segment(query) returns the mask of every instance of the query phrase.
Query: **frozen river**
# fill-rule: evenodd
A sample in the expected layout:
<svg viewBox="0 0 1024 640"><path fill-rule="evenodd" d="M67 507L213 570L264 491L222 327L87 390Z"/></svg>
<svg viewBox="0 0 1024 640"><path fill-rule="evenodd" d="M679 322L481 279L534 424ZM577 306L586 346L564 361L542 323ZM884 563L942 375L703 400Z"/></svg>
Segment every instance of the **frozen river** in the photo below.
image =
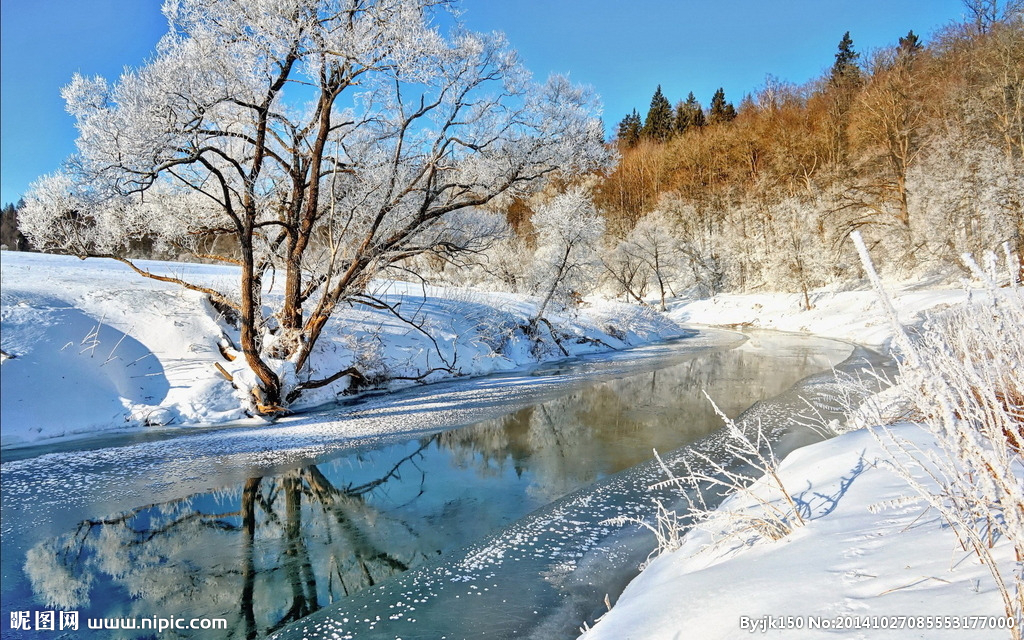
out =
<svg viewBox="0 0 1024 640"><path fill-rule="evenodd" d="M78 612L82 635L89 619L223 619L226 630L164 633L160 637L262 637L279 631L285 637L461 638L466 637L575 637L579 626L603 613L606 593L613 601L655 544L651 534L602 524L608 517L651 513L653 496L646 487L662 478L650 461L654 447L671 463L696 447L714 453L719 422L703 394L704 390L731 416L759 417L773 427L783 450L819 438L810 430L790 425L790 417L808 408L802 397L829 411L831 368L851 355L850 345L804 336L705 331L674 343L540 367L532 371L420 387L262 426L164 431L4 453L2 510L4 633L10 612ZM123 637L152 637L153 631L122 632Z"/></svg>

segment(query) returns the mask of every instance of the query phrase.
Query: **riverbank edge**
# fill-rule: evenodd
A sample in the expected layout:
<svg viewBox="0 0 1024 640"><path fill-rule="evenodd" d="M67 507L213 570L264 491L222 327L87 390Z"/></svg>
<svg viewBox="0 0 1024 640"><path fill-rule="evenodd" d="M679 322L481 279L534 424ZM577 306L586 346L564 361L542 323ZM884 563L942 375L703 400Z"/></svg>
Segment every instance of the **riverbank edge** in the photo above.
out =
<svg viewBox="0 0 1024 640"><path fill-rule="evenodd" d="M791 452L776 471L782 486L804 488L797 496L813 496L806 504L808 524L775 541L736 533L732 516L764 507L734 494L719 506L711 527L698 527L686 533L679 548L656 557L629 585L609 611L591 628L582 627L580 640L616 640L691 637L727 639L755 634L773 637L962 638L966 628L976 638L1008 638L1002 601L990 571L962 547L947 523L918 499L907 480L894 470L907 449L928 456L937 452L936 438L924 427L906 421L883 426L865 426ZM683 322L722 327L752 327L803 332L867 345L887 352L891 349L895 331L874 291L853 291L812 297L812 310L805 309L799 294L725 295L708 300L676 302L669 314ZM972 302L969 291L896 285L889 292L901 325L918 330L929 316ZM1005 574L1021 576L1024 565L1012 556L1012 545L1003 540L992 553ZM755 495L772 502L772 485L763 478L755 484ZM934 491L937 482L922 472L915 480ZM1016 479L1024 484L1024 465L1018 465ZM869 400L881 400L884 391Z"/></svg>
<svg viewBox="0 0 1024 640"><path fill-rule="evenodd" d="M70 256L4 252L0 266L3 288L0 309L4 353L0 381L0 447L3 451L112 434L124 434L160 428L266 424L262 419L246 416L255 379L233 348L232 329L200 294L139 277L112 260L79 260ZM318 344L313 379L355 367L367 377L387 381L367 389L376 392L453 379L527 370L542 363L684 338L690 334L671 319L646 307L597 300L574 313L548 314L544 332L527 332L539 302L524 295L380 282L375 294L403 312L404 319L388 310L360 307L345 308L332 318ZM231 267L147 261L148 270L192 279L212 288L230 287L234 276ZM300 414L353 398L349 375L309 392L289 409Z"/></svg>

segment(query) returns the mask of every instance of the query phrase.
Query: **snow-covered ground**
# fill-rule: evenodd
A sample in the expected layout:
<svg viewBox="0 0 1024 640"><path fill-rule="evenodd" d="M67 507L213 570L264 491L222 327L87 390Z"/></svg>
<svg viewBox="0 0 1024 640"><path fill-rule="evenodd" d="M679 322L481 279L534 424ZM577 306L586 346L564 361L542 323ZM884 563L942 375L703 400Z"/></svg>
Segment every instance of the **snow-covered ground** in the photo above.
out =
<svg viewBox="0 0 1024 640"><path fill-rule="evenodd" d="M1004 604L992 575L973 553L966 551L941 515L914 497L919 494L893 468L893 461L904 457L892 443L894 438L921 456L942 455L933 435L918 425L899 423L891 427L862 428L794 452L783 461L777 475L810 521L774 542L734 528L728 514L761 509L752 499L737 495L720 506L715 517L685 535L681 547L658 556L627 588L613 607L581 640L616 639L737 638L749 635L792 638L1011 638L1006 625ZM676 302L670 315L683 322L747 326L807 332L889 348L894 332L875 293L870 290L812 294L813 309L805 312L801 294L722 295L710 300ZM893 285L889 288L897 314L904 326L920 325L928 316L969 300L965 291ZM1006 581L1024 572L1024 564L1015 559L1013 545L1005 538L997 541L992 554ZM932 492L937 484L917 466L913 476ZM777 501L763 477L755 486L762 497ZM1014 465L1016 482L1024 483L1024 467L1018 454ZM1005 296L1020 295L1018 290L1006 290ZM1022 331L1011 323L1005 330Z"/></svg>
<svg viewBox="0 0 1024 640"><path fill-rule="evenodd" d="M582 638L586 640L729 639L750 636L792 638L1007 638L1006 629L969 628L1003 615L1002 602L986 567L961 547L938 513L926 510L920 502L905 502L915 494L887 465L892 455L865 428L795 451L786 458L778 471L785 487L797 495L811 516L808 523L784 538L747 545L748 534L715 545L709 530L695 529L685 539L681 548L657 557L628 587L608 614ZM892 428L893 435L922 447L933 447L931 436L916 426L904 424ZM1013 567L1012 547L1003 543L994 549L1002 567ZM719 511L749 509L753 506L731 499Z"/></svg>
<svg viewBox="0 0 1024 640"><path fill-rule="evenodd" d="M0 419L3 447L26 445L43 440L160 425L214 424L246 419L245 400L218 367L243 384L248 374L241 357L229 362L220 351L230 338L237 345L237 335L200 294L136 275L118 262L6 251L0 255L0 331L4 355L0 379ZM464 375L480 375L565 357L549 337L539 343L520 330L536 309L536 303L521 296L380 282L375 293L400 310L409 323L388 312L359 306L340 310L329 324L316 353L314 377L322 377L356 364L363 372L413 378L439 366ZM675 323L661 315L633 305L606 303L588 305L577 317L549 316L554 326L565 334L561 344L572 355L655 342L684 334ZM149 270L228 290L238 279L234 268L194 264L143 262ZM346 379L304 395L292 409L302 410L335 400L348 383ZM451 374L437 371L426 379L431 382Z"/></svg>
<svg viewBox="0 0 1024 640"><path fill-rule="evenodd" d="M808 333L883 348L888 347L892 337L892 330L876 294L867 287L859 290L841 291L820 290L810 293L811 310L804 310L804 295L796 293L721 294L709 299L677 301L670 306L669 315L682 323L761 328L783 331ZM939 288L917 284L893 283L888 290L903 325L916 325L923 321L928 312L934 313L965 301L968 296L964 288Z"/></svg>
<svg viewBox="0 0 1024 640"><path fill-rule="evenodd" d="M958 547L954 535L936 513L902 499L913 494L906 483L886 467L889 452L864 429L798 451L786 459L779 475L804 500L811 516L808 525L779 540L743 544L739 537L714 545L709 531L693 530L680 549L659 557L627 589L613 608L584 638L737 638L767 630L774 637L1003 638L1006 630L936 629L978 621L945 616L1000 616L1004 608L987 569ZM216 365L237 379L246 375L239 361L228 362L220 351L233 331L199 293L141 278L115 262L4 252L0 261L2 348L0 419L3 447L118 429L140 429L149 424L191 425L245 420L244 401ZM320 375L356 364L365 370L412 377L441 365L469 376L517 368L564 355L550 340L539 345L518 330L535 311L535 303L521 296L380 282L378 293L424 330L383 311L359 307L342 310L330 325L317 358ZM709 300L674 302L667 317L634 305L592 303L577 316L551 319L567 335L562 344L573 354L641 344L680 335L679 323L743 326L812 333L886 348L893 334L873 291L814 292L811 311L804 311L801 294L721 295ZM895 286L894 304L901 319L910 325L968 298L964 290ZM231 268L148 262L150 268L211 284L234 282ZM808 629L813 624L918 625L918 616L927 629ZM344 381L302 399L299 410L333 400L344 387ZM912 425L899 425L894 432L926 449L931 436ZM1000 562L1015 567L1004 546L996 549ZM803 625L803 629L774 629L780 625ZM744 508L736 499L722 508Z"/></svg>

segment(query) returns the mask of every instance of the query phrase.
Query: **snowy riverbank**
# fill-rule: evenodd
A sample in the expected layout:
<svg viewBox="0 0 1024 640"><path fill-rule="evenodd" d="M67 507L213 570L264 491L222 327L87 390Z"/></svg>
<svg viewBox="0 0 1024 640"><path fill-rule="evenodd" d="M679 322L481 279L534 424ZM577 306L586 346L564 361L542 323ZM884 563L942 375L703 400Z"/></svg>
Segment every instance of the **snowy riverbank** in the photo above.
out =
<svg viewBox="0 0 1024 640"><path fill-rule="evenodd" d="M653 640L689 637L711 640L754 636L780 638L1008 638L1006 629L982 629L993 616L1004 622L1002 602L988 570L971 553L963 551L940 515L919 502L908 502L914 491L886 465L892 456L867 430L862 429L800 449L785 458L778 475L807 509L808 523L783 539L746 544L749 533L717 544L707 530L694 530L677 550L659 556L627 588L608 614L582 639L589 640ZM935 446L931 436L914 425L895 426L892 433L924 449ZM998 544L994 553L1002 566L1011 569L1015 565L1010 544ZM754 505L731 501L719 509L752 509Z"/></svg>
<svg viewBox="0 0 1024 640"><path fill-rule="evenodd" d="M805 310L803 295L798 293L724 294L701 300L679 300L670 306L669 315L680 323L759 328L791 332L809 333L825 337L845 340L886 350L892 338L892 330L876 294L871 289L863 288L859 290L841 291L818 290L810 293L811 309ZM901 322L908 326L920 324L928 313L935 313L967 300L965 289L955 287L939 288L914 284L892 283L889 291Z"/></svg>
<svg viewBox="0 0 1024 640"><path fill-rule="evenodd" d="M904 421L888 427L862 428L793 452L782 462L777 475L807 523L777 540L764 539L748 529L737 530L735 513L757 513L764 505L746 496L732 496L707 523L688 532L680 547L656 558L627 588L612 608L581 640L673 639L688 636L705 640L758 636L789 638L1011 638L1002 597L990 569L962 544L963 529L955 532L941 513L918 498L920 490L942 496L964 471L963 463L950 463L950 437L943 448L934 432ZM676 303L671 315L680 321L804 331L888 348L894 334L873 291L813 295L814 309L805 312L799 295L719 296L712 300ZM919 326L929 313L938 313L968 299L963 291L893 287L893 302L902 323ZM1014 391L1022 389L1019 356L1021 328L1014 319L982 314L980 324L990 323L987 339L1004 343L979 359L995 359L1001 345L1010 344L1010 371L1002 370ZM1012 540L997 535L991 554L1014 598L1014 575L1019 585L1024 565L1015 558ZM1002 448L1010 485L1024 486L1024 465L1019 452ZM782 496L762 477L755 494L779 507ZM933 476L906 459L907 451L941 469ZM893 468L903 466L920 485L916 489ZM1020 289L1004 291L1006 296L1017 296L1014 318L1020 319ZM1008 411L1005 396L996 390L996 411ZM982 336L987 330L970 325L960 335ZM969 496L974 479L952 489ZM950 346L953 355L977 339ZM946 425L965 421L957 415L948 415ZM996 437L1007 437L1005 427L995 428ZM1001 507L989 501L989 514ZM957 402L960 412L974 411Z"/></svg>
<svg viewBox="0 0 1024 640"><path fill-rule="evenodd" d="M140 277L121 264L112 261L4 251L0 260L2 347L2 446L22 446L48 439L144 428L146 424L172 425L213 424L246 420L245 401L226 376L243 381L250 375L238 357L228 362L234 331L199 293ZM637 306L614 303L591 304L575 317L550 315L551 323L560 333L561 349L548 334L532 339L521 330L536 310L536 303L522 296L382 282L375 294L400 309L405 321L385 310L353 307L339 311L330 323L316 358L317 375L326 375L357 365L364 373L392 378L390 386L399 386L438 367L466 376L518 369L540 362L576 355L645 344L684 335L679 326L662 315ZM233 268L194 264L146 262L147 268L211 285L238 281ZM334 384L305 394L292 408L302 410L335 400L347 387L347 377ZM423 380L434 381L453 375L447 371L434 371Z"/></svg>

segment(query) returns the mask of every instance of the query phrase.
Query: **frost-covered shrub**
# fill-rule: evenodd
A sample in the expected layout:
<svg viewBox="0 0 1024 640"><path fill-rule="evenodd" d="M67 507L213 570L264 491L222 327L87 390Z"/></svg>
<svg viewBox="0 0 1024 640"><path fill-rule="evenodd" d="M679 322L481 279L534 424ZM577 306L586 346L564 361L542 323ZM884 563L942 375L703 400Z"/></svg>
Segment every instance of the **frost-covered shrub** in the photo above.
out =
<svg viewBox="0 0 1024 640"><path fill-rule="evenodd" d="M760 421L742 427L726 415L709 399L725 426L720 451L713 456L697 450L692 452L693 458L682 457L683 473L677 476L664 462L655 450L655 457L668 478L650 487L654 489L673 487L678 489L685 505L684 513L669 510L657 499L654 521L625 516L609 520L609 524L638 524L654 533L658 544L651 557L680 548L684 534L690 527L706 529L716 544L729 540L740 540L744 544L752 544L758 540L779 540L805 524L805 520L777 471L782 460L774 453L769 434ZM727 501L718 506L721 497L727 497Z"/></svg>
<svg viewBox="0 0 1024 640"><path fill-rule="evenodd" d="M535 318L542 319L551 305L571 306L589 290L595 279L598 247L605 228L603 219L597 213L589 193L583 187L576 187L556 196L540 207L531 220L537 234L537 249L534 255L528 278L533 293L542 299Z"/></svg>
<svg viewBox="0 0 1024 640"><path fill-rule="evenodd" d="M913 487L919 498L943 516L965 550L972 552L988 567L1004 602L1006 614L1016 620L1013 637L1019 639L1024 618L1024 297L1017 283L1021 268L1020 261L1006 250L1009 286L997 287L992 268L987 275L967 256L965 263L986 288L975 295L982 299L928 320L913 341L890 311L902 357L898 388L904 404L910 408L912 420L925 426L935 437L937 448L923 450L889 433L879 436L883 444L893 453L895 470ZM887 308L891 309L860 236L855 237L864 264ZM1011 544L1017 562L1014 566L1000 565L993 551L997 544ZM922 471L931 483L919 479Z"/></svg>

